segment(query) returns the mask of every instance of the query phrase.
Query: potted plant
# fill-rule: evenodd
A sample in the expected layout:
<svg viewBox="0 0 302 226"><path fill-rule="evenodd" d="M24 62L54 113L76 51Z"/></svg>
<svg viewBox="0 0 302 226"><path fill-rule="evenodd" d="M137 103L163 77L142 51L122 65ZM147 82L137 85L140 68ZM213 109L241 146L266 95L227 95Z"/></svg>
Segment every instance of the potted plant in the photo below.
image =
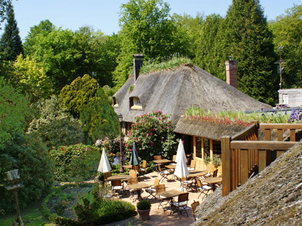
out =
<svg viewBox="0 0 302 226"><path fill-rule="evenodd" d="M207 168L208 173L210 173L214 171L214 166L211 162L210 156L209 156L205 154L204 161L205 164Z"/></svg>
<svg viewBox="0 0 302 226"><path fill-rule="evenodd" d="M214 164L215 169L217 169L221 164L221 159L217 157L214 156L213 159L212 163Z"/></svg>
<svg viewBox="0 0 302 226"><path fill-rule="evenodd" d="M149 214L150 216L151 203L149 201L145 200L142 200L137 203L137 210L140 216L140 218L144 220L147 219L147 220L150 219Z"/></svg>

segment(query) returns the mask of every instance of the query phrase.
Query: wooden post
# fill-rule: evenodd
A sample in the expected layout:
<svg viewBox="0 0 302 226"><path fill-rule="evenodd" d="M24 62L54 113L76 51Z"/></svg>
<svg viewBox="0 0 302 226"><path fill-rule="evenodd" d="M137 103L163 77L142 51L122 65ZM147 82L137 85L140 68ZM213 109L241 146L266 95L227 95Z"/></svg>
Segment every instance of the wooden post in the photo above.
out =
<svg viewBox="0 0 302 226"><path fill-rule="evenodd" d="M270 164L271 160L271 150L263 150L262 149L258 150L259 152L259 172L260 172Z"/></svg>
<svg viewBox="0 0 302 226"><path fill-rule="evenodd" d="M240 174L241 180L241 184L243 184L247 181L249 172L248 159L248 150L241 150L241 156L240 154L241 158L240 160L241 176Z"/></svg>
<svg viewBox="0 0 302 226"><path fill-rule="evenodd" d="M227 195L232 191L231 188L231 182L232 184L231 177L232 172L231 169L231 157L232 159L230 145L231 138L229 136L225 136L221 138L221 144L222 162L222 196L226 196Z"/></svg>

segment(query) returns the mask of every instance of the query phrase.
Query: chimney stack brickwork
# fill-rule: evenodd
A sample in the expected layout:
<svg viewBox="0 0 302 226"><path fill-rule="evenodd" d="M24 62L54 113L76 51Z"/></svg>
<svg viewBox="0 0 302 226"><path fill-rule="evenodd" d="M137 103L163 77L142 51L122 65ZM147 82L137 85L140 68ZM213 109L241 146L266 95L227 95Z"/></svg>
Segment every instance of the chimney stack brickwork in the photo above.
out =
<svg viewBox="0 0 302 226"><path fill-rule="evenodd" d="M139 75L139 71L141 67L143 64L143 54L133 54L133 58L134 72L134 81L135 83Z"/></svg>
<svg viewBox="0 0 302 226"><path fill-rule="evenodd" d="M237 61L231 60L227 60L226 62L225 60L226 72L226 83L236 88L238 87L237 84Z"/></svg>

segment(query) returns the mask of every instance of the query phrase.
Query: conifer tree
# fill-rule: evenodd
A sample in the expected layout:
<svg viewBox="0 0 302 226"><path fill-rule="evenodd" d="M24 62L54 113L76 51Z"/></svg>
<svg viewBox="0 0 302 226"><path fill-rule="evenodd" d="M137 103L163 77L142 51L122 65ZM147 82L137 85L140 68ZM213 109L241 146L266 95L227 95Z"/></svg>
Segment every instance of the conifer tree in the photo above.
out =
<svg viewBox="0 0 302 226"><path fill-rule="evenodd" d="M238 62L238 89L258 100L272 104L276 103L278 84L277 76L273 75L273 66L275 59L272 33L269 31L267 21L263 14L263 10L258 0L233 0L231 5L227 13L225 20L224 29L220 31L223 32L224 54L225 61L229 55Z"/></svg>
<svg viewBox="0 0 302 226"><path fill-rule="evenodd" d="M2 52L4 61L5 60L12 61L14 61L19 54L24 52L23 51L22 42L19 34L19 30L17 26L17 21L16 23L13 7L10 3L7 7L7 24L5 25L5 29L0 41L0 52Z"/></svg>

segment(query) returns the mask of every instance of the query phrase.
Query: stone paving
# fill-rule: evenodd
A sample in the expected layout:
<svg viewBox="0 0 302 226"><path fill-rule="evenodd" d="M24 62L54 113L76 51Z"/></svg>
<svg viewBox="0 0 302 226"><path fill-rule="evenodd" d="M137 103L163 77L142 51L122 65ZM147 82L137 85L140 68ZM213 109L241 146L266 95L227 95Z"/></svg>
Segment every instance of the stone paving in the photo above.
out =
<svg viewBox="0 0 302 226"><path fill-rule="evenodd" d="M191 204L194 200L202 202L202 196L198 199L199 192L193 191L189 191L189 198L188 207L190 207L188 211L188 218L186 214L184 214L180 218L177 213L170 215L170 210L163 211L162 207L158 208L159 202L155 199L150 199L151 203L150 220L140 220L139 215L119 222L115 222L111 224L107 224L107 226L124 226L135 225L140 226L159 225L157 226L172 225L187 226L194 222L191 209ZM167 191L173 189L180 189L180 182L173 179L173 175L170 175L171 180L166 180L161 183L164 183ZM154 185L154 179L160 177L157 172L153 172L148 174L146 174L144 178L143 176L139 177L139 182L151 183L149 184ZM124 195L118 199L130 202L136 206L137 201L132 202L127 192L126 194L128 195ZM145 199L150 193L144 192L140 195ZM176 199L177 201L177 196Z"/></svg>

